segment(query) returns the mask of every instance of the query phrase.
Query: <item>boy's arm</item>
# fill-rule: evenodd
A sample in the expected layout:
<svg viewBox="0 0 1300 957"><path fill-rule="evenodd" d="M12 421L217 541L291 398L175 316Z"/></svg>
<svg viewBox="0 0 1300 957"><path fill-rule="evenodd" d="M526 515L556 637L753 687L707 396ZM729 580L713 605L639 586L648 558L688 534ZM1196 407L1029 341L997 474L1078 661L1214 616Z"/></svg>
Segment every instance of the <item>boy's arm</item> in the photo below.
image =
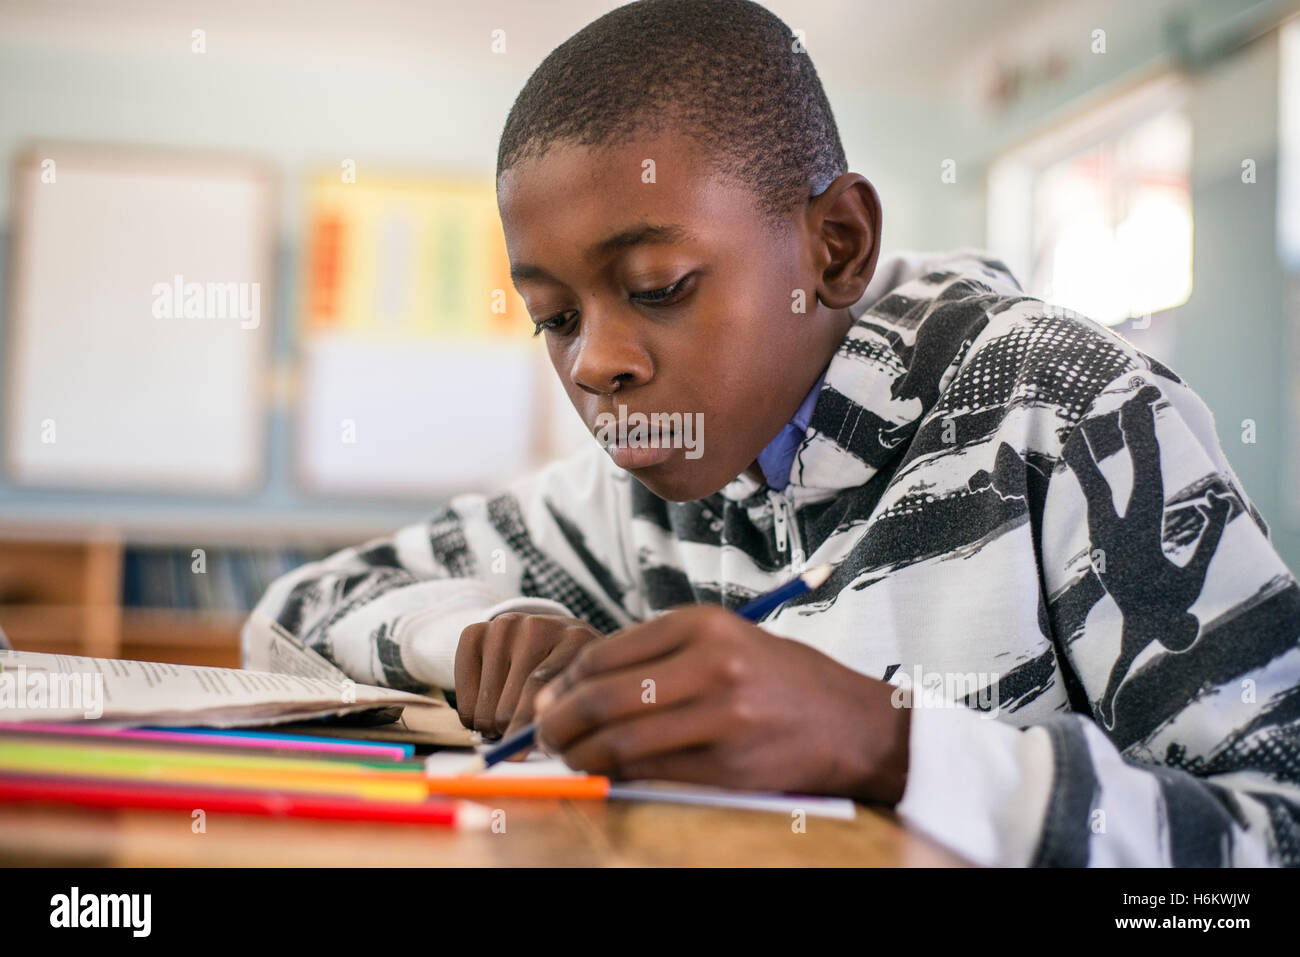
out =
<svg viewBox="0 0 1300 957"><path fill-rule="evenodd" d="M1074 711L1021 730L967 708L913 711L908 786L897 809L902 817L981 863L1000 865L1153 866L1300 865L1300 592L1218 446L1209 410L1185 385L1147 371L1127 372L1102 392L1064 443L1062 460L1049 482L1041 521L1042 563L1049 625Z"/></svg>
<svg viewBox="0 0 1300 957"><path fill-rule="evenodd" d="M626 483L598 445L522 478L499 495L461 494L424 521L300 567L274 580L252 611L241 632L245 667L255 666L272 639L274 622L360 682L418 691L433 686L453 690L456 647L463 627L511 610L578 617L605 634L635 620L637 596L623 547L627 524Z"/></svg>

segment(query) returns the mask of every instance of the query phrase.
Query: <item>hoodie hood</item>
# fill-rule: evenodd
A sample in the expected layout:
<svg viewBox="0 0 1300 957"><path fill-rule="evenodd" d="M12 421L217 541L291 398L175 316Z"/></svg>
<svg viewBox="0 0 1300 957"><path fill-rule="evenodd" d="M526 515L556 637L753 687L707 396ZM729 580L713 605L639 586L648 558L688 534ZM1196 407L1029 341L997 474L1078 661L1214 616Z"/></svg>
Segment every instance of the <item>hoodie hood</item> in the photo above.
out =
<svg viewBox="0 0 1300 957"><path fill-rule="evenodd" d="M849 311L855 320L829 365L807 429L794 458L786 494L801 502L831 497L837 490L862 485L904 452L924 415L933 407L951 375L945 376L987 324L992 306L1027 298L1017 280L1002 262L982 250L965 248L946 253L901 252L882 261L862 298ZM726 498L740 502L765 491L766 486L742 473L719 491Z"/></svg>

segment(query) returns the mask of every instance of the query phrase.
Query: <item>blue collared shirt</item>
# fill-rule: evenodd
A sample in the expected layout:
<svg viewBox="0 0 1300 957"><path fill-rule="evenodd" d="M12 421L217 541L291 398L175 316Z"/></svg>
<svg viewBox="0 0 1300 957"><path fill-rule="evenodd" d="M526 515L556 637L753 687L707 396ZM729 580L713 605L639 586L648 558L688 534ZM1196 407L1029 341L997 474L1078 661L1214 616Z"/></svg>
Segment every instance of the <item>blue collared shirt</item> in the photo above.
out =
<svg viewBox="0 0 1300 957"><path fill-rule="evenodd" d="M768 486L773 490L780 491L786 488L794 458L810 424L811 414L825 377L824 371L804 399L792 418L756 458Z"/></svg>

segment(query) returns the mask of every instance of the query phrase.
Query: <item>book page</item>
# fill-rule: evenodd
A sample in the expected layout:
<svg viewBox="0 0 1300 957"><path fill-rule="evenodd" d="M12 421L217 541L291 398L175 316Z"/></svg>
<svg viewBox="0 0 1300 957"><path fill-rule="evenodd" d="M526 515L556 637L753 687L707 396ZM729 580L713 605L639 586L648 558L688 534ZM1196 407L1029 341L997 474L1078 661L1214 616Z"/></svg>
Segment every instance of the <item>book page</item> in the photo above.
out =
<svg viewBox="0 0 1300 957"><path fill-rule="evenodd" d="M439 707L435 699L396 690L357 684L348 678L329 677L30 652L0 651L0 724L9 722L98 720L106 726L130 727L135 725L232 727L279 723L394 706Z"/></svg>
<svg viewBox="0 0 1300 957"><path fill-rule="evenodd" d="M261 619L259 626L271 632L273 637L265 645L259 644L249 650L245 666L250 670L290 674L314 678L345 680L347 675L324 657L306 645L281 625L268 616Z"/></svg>

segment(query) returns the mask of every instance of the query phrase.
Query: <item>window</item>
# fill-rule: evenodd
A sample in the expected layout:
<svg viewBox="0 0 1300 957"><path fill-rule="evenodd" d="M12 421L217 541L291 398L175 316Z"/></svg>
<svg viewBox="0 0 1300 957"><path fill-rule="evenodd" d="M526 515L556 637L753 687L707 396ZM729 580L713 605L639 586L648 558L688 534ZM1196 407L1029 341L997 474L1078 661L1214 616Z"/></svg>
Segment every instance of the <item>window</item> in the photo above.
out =
<svg viewBox="0 0 1300 957"><path fill-rule="evenodd" d="M1279 31L1280 49L1278 135L1279 152L1278 215L1278 249L1280 262L1292 272L1300 272L1300 16L1284 24Z"/></svg>
<svg viewBox="0 0 1300 957"><path fill-rule="evenodd" d="M1003 255L1030 294L1071 309L1111 326L1185 303L1192 287L1191 123L1183 108L1183 85L1172 76L1146 85L1008 152L991 167L989 189L989 248Z"/></svg>

